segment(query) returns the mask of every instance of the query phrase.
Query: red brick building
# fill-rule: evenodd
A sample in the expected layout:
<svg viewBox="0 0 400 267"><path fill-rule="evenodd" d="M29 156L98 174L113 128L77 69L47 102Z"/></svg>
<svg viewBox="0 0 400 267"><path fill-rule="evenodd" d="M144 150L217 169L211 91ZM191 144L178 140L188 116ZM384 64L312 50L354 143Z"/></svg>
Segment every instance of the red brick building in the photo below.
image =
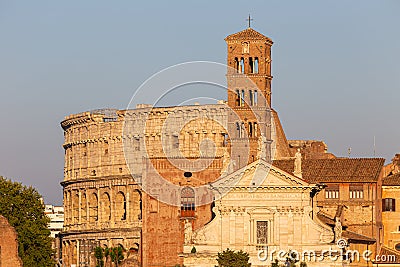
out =
<svg viewBox="0 0 400 267"><path fill-rule="evenodd" d="M18 245L17 234L14 228L9 224L7 219L0 215L0 267L22 267L22 262L18 255Z"/></svg>

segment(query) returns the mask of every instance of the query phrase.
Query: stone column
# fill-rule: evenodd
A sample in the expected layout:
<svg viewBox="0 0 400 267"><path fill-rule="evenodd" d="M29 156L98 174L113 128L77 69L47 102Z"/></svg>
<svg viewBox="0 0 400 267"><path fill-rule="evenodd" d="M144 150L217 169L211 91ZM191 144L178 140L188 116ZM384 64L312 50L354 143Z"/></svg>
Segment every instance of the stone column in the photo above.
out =
<svg viewBox="0 0 400 267"><path fill-rule="evenodd" d="M110 223L112 227L115 225L115 214L117 214L117 206L114 200L114 196L116 192L113 192L111 189L109 193L110 201L110 216L111 218Z"/></svg>
<svg viewBox="0 0 400 267"><path fill-rule="evenodd" d="M131 218L130 203L130 197L129 188L130 187L126 186L126 220L127 222L131 222Z"/></svg>
<svg viewBox="0 0 400 267"><path fill-rule="evenodd" d="M90 195L87 190L86 192L85 190L86 196L86 223L89 224L90 220L90 212L89 201Z"/></svg>
<svg viewBox="0 0 400 267"><path fill-rule="evenodd" d="M82 201L81 196L81 192L79 189L78 194L78 224L82 223L81 222L81 211Z"/></svg>
<svg viewBox="0 0 400 267"><path fill-rule="evenodd" d="M96 213L97 217L97 222L96 224L96 219L95 221L95 223L96 225L99 221L100 221L100 203L101 199L100 190L101 189L97 188L97 215Z"/></svg>

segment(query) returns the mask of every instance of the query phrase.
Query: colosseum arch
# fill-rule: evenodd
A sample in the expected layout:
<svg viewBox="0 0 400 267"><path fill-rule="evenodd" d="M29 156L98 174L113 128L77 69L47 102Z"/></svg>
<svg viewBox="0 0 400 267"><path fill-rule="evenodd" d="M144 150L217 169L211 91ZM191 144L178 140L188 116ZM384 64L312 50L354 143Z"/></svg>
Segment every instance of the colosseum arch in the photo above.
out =
<svg viewBox="0 0 400 267"><path fill-rule="evenodd" d="M65 224L68 224L69 222L69 214L70 216L69 208L70 206L68 192L69 194L69 191L65 191L64 196L64 201L63 199L64 204L65 214Z"/></svg>
<svg viewBox="0 0 400 267"><path fill-rule="evenodd" d="M96 193L92 193L90 196L89 201L89 222L93 222L98 221L98 198Z"/></svg>
<svg viewBox="0 0 400 267"><path fill-rule="evenodd" d="M78 191L74 191L72 195L72 203L73 213L72 223L78 223L79 219L79 196Z"/></svg>
<svg viewBox="0 0 400 267"><path fill-rule="evenodd" d="M81 222L85 223L86 221L87 223L87 200L86 193L83 193L81 197Z"/></svg>
<svg viewBox="0 0 400 267"><path fill-rule="evenodd" d="M111 204L110 195L106 192L105 192L102 194L101 201L102 210L101 215L102 213L102 218L101 220L105 222L109 222L111 219Z"/></svg>
<svg viewBox="0 0 400 267"><path fill-rule="evenodd" d="M118 221L126 220L127 216L127 206L125 194L123 192L119 191L116 196L115 215L115 219Z"/></svg>
<svg viewBox="0 0 400 267"><path fill-rule="evenodd" d="M131 205L132 215L132 219L135 220L141 220L142 218L142 196L140 191L138 190L134 190L132 193L131 198L132 207Z"/></svg>

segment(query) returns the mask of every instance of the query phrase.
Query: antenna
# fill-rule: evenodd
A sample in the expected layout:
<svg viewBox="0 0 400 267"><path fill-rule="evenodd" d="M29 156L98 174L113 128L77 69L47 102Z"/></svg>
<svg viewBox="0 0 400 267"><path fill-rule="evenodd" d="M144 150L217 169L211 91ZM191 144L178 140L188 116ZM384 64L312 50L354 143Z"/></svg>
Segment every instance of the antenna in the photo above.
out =
<svg viewBox="0 0 400 267"><path fill-rule="evenodd" d="M348 157L350 157L351 151L351 147L349 147L348 150Z"/></svg>
<svg viewBox="0 0 400 267"><path fill-rule="evenodd" d="M376 155L376 138L374 134L373 143L373 154L375 158Z"/></svg>

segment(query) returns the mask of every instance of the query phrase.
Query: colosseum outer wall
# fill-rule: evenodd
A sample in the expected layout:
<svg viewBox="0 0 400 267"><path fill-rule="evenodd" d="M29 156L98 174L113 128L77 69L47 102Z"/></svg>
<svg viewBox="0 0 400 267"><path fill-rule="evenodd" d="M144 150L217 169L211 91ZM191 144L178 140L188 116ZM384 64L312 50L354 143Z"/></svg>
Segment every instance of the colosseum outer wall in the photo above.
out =
<svg viewBox="0 0 400 267"><path fill-rule="evenodd" d="M154 250L154 245L159 240L170 242L168 237L157 236L157 233L145 235L146 252L142 250L143 229L149 230L155 227L160 228L160 221L151 215L155 220L146 217L142 212L143 202L151 198L142 190L141 186L145 163L150 161L159 173L174 173L175 177L171 182L179 184L188 183L179 171L166 162L167 157L181 158L216 157L217 161L213 163L211 173L206 170L199 174L197 180L192 180L193 186L206 183L219 177L222 166L221 159L226 150L226 105L211 105L159 108L152 109L148 107L131 110L99 110L67 116L61 125L64 130L65 165L63 182L65 217L63 236L63 262L68 265L73 264L80 266L94 266L93 249L97 246L114 246L121 245L126 251L125 256L141 261L141 255L147 255L147 264L161 260L155 258L161 254ZM169 206L170 213L167 217L163 216L163 225L175 224L174 235L181 235L181 219L180 206ZM208 212L201 212L201 216L193 222L196 228L206 223L211 217L210 206L197 208ZM168 252L163 248L163 255L172 255L169 259L173 265L183 241L180 237ZM130 117L130 124L125 121L126 116ZM210 142L215 145L211 150Z"/></svg>

